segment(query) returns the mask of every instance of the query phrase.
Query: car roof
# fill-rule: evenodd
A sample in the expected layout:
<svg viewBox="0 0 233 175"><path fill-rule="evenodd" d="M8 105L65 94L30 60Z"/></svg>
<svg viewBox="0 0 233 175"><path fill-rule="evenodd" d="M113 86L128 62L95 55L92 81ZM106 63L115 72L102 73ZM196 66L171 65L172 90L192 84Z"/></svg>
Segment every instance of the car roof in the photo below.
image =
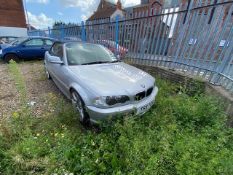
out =
<svg viewBox="0 0 233 175"><path fill-rule="evenodd" d="M0 37L0 38L5 37L9 37L20 38L17 36L5 35L1 36Z"/></svg>
<svg viewBox="0 0 233 175"><path fill-rule="evenodd" d="M48 37L44 37L36 36L28 36L28 39L38 39L36 38L41 39L45 39L56 40L56 39ZM27 38L26 36L25 38Z"/></svg>
<svg viewBox="0 0 233 175"><path fill-rule="evenodd" d="M16 38L20 38L17 36L0 36L0 38L10 38L8 37Z"/></svg>

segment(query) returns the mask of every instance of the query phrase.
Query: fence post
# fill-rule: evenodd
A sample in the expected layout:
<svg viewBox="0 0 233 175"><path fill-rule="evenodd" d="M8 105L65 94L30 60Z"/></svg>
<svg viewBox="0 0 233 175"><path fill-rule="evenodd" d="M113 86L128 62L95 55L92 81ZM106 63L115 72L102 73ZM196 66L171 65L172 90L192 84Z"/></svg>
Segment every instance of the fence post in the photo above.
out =
<svg viewBox="0 0 233 175"><path fill-rule="evenodd" d="M60 29L60 38L63 39L64 37L64 26L61 26Z"/></svg>
<svg viewBox="0 0 233 175"><path fill-rule="evenodd" d="M115 32L115 36L116 48L116 55L118 55L118 51L119 37L119 17L117 14L116 19L116 24L115 28L116 28Z"/></svg>
<svg viewBox="0 0 233 175"><path fill-rule="evenodd" d="M82 36L81 37L82 41L86 41L85 25L83 20L81 24L82 26Z"/></svg>
<svg viewBox="0 0 233 175"><path fill-rule="evenodd" d="M48 36L51 37L51 30L49 26L48 29Z"/></svg>

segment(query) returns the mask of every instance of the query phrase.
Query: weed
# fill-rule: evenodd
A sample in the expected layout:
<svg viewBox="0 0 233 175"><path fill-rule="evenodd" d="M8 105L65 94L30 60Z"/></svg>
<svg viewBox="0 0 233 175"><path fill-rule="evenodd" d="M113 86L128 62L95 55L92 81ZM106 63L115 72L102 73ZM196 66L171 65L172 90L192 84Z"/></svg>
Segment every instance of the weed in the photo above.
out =
<svg viewBox="0 0 233 175"><path fill-rule="evenodd" d="M124 117L109 125L104 125L98 133L91 130L86 130L79 124L78 119L71 105L66 101L56 98L51 94L47 97L50 102L51 111L38 118L34 117L27 108L16 113L11 118L3 120L0 126L0 174L66 174L70 173L77 174L182 174L233 174L233 168L232 164L233 160L233 130L225 126L226 117L223 113L222 108L218 101L201 93L190 96L185 93L176 93L177 85L161 80L156 80L160 90L155 104L151 110L142 117L132 116ZM25 86L21 85L23 80L20 75L15 75L19 73L16 64L10 65L15 81L19 84L18 90L25 95Z"/></svg>

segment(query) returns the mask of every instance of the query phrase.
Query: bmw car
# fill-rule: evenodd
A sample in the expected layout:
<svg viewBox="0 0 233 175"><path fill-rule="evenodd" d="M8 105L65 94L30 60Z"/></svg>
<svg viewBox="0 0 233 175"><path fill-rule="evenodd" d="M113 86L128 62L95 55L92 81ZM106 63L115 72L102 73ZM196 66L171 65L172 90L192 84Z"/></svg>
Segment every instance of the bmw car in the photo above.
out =
<svg viewBox="0 0 233 175"><path fill-rule="evenodd" d="M8 62L11 60L13 60L17 62L21 60L30 60L38 58L44 58L45 52L49 50L54 42L54 39L43 37L22 37L24 38L19 38L12 42L12 43L5 45L0 48L0 56L2 57L3 61Z"/></svg>
<svg viewBox="0 0 233 175"><path fill-rule="evenodd" d="M127 114L141 115L148 111L154 103L158 90L155 82L155 78L143 71L137 68L118 60L113 53L102 45L80 42L55 42L49 51L45 55L45 71L48 78L53 80L57 86L72 103L79 114L80 122L84 124L90 123L99 123L110 117L115 117Z"/></svg>

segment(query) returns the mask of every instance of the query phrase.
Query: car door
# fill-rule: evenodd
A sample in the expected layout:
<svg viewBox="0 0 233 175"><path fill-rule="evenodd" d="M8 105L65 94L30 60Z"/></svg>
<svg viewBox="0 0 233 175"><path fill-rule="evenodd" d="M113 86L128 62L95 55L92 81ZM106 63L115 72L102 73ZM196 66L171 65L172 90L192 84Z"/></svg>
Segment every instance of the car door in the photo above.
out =
<svg viewBox="0 0 233 175"><path fill-rule="evenodd" d="M43 58L44 56L45 51L46 51L44 47L44 43L42 39L38 38L34 38L30 39L21 44L21 46L19 50L20 52L21 57L27 60L33 59L36 58Z"/></svg>
<svg viewBox="0 0 233 175"><path fill-rule="evenodd" d="M62 64L58 64L49 62L48 68L53 79L56 84L63 93L68 96L69 94L69 78L67 65L64 63ZM50 50L49 55L50 58L55 57L59 58L60 60L60 61L64 62L63 44L61 43L55 43Z"/></svg>

